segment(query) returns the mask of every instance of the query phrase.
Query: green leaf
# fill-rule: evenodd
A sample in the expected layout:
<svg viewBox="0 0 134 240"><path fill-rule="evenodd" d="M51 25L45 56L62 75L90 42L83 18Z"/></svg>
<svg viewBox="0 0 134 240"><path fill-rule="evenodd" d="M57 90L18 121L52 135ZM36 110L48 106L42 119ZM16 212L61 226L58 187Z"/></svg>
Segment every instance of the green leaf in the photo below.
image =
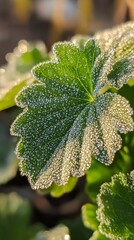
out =
<svg viewBox="0 0 134 240"><path fill-rule="evenodd" d="M109 53L101 54L99 49L94 40L89 40L85 45L84 49L78 47L70 43L60 43L55 45L54 49L55 59L53 56L52 60L41 64L34 68L33 72L39 83L26 88L17 96L17 105L25 109L23 113L17 118L12 127L11 133L22 138L17 147L17 154L21 161L21 169L22 173L28 176L33 188L48 188L54 182L59 185L66 185L70 176L74 176L79 177L85 174L85 170L89 168L93 157L97 160L107 165L111 164L114 158L115 152L121 148L121 138L119 133L126 133L133 130L133 121L131 117L133 113L126 99L117 94L111 93L105 93L98 97L98 93L107 82L107 76L111 70L111 66L114 55Z"/></svg>
<svg viewBox="0 0 134 240"><path fill-rule="evenodd" d="M14 82L4 89L0 91L0 111L11 107L17 104L15 102L15 97L21 89L25 86L29 85L34 82L34 79L32 77L28 77L28 75L25 79L21 80L14 81Z"/></svg>
<svg viewBox="0 0 134 240"><path fill-rule="evenodd" d="M133 109L134 111L134 99L133 95L134 91L134 86L125 85L117 92L124 97L129 101L131 106Z"/></svg>
<svg viewBox="0 0 134 240"><path fill-rule="evenodd" d="M23 40L18 43L18 47L14 49L13 53L8 54L7 56L8 64L2 68L3 73L1 77L0 88L0 111L11 107L15 105L15 97L20 90L25 86L29 85L34 82L34 80L30 73L31 70L34 65L40 62L45 61L49 59L48 54L47 56L45 45L42 43L38 42L34 44L33 43L29 43Z"/></svg>
<svg viewBox="0 0 134 240"><path fill-rule="evenodd" d="M28 42L24 40L20 40L17 47L14 49L12 53L8 53L6 58L8 63L5 67L4 79L10 81L19 76L26 73L30 72L31 69L34 65L47 60L49 59L49 56L48 56L45 44L42 42L38 42L32 43L34 42Z"/></svg>
<svg viewBox="0 0 134 240"><path fill-rule="evenodd" d="M120 173L112 177L112 181L109 183L104 183L101 188L100 193L98 196L98 209L97 211L98 219L100 223L99 228L100 232L111 239L128 239L130 240L134 238L134 171L129 175L130 174L124 175L126 174Z"/></svg>
<svg viewBox="0 0 134 240"><path fill-rule="evenodd" d="M92 236L89 240L108 240L110 238L107 238L100 233L99 231L95 231Z"/></svg>
<svg viewBox="0 0 134 240"><path fill-rule="evenodd" d="M111 28L113 29L109 29L102 31L96 32L96 33L94 36L94 37L97 41L101 49L104 51L108 50L109 48L116 47L116 55L118 60L123 57L128 55L133 52L134 48L133 43L134 43L133 34L134 36L133 30L134 26L134 22L128 22L121 24L118 26Z"/></svg>
<svg viewBox="0 0 134 240"><path fill-rule="evenodd" d="M18 161L14 153L14 149L15 145L11 138L8 134L6 127L1 120L0 127L0 184L3 184L7 182L15 176L17 172L18 168Z"/></svg>
<svg viewBox="0 0 134 240"><path fill-rule="evenodd" d="M3 156L0 157L0 184L3 184L7 182L14 177L15 177L16 174L18 169L18 160L17 160L15 155L14 153L14 149L12 146L11 148L8 152L6 157L4 158L6 159L2 159ZM1 154L1 150L0 148L0 152ZM6 150L7 152L7 149Z"/></svg>
<svg viewBox="0 0 134 240"><path fill-rule="evenodd" d="M123 139L123 146L120 151L119 151L116 153L114 162L112 163L110 167L103 164L94 160L93 159L91 168L86 171L86 180L85 191L86 193L92 201L96 203L96 197L99 192L100 188L101 185L105 182L111 181L110 180L112 176L113 175L121 171L122 172L127 173L127 172L132 170L134 166L133 163L133 159L134 153L133 148L134 150L134 139L133 134L132 132L130 137L130 133L124 136Z"/></svg>
<svg viewBox="0 0 134 240"><path fill-rule="evenodd" d="M111 86L115 87L116 88L120 88L124 85L122 84L126 84L130 78L131 79L134 75L134 54L132 54L115 63L115 66L114 64L113 69L108 76L109 81Z"/></svg>
<svg viewBox="0 0 134 240"><path fill-rule="evenodd" d="M97 206L90 203L85 204L82 208L82 217L84 225L89 228L93 230L97 230L98 228L98 222L96 218L96 214Z"/></svg>
<svg viewBox="0 0 134 240"><path fill-rule="evenodd" d="M91 93L92 89L91 79L92 75L92 71L91 71L96 58L100 54L100 50L98 46L97 47L94 41L95 40L91 40L86 43L84 50L79 48L72 44L68 42L69 43L61 43L55 44L53 48L54 54L55 57L53 61L48 62L45 64L37 66L33 71L33 72L39 81L46 82L46 80L53 80L54 82L62 84L64 86L71 87L73 92L73 89L78 91L79 96L85 96L87 100L92 99Z"/></svg>
<svg viewBox="0 0 134 240"><path fill-rule="evenodd" d="M125 84L129 81L128 80L134 77L134 34L133 30L134 24L133 22L128 22L130 23L123 24L119 26L112 29L103 31L95 34L94 38L96 39L102 51L106 51L110 49L114 49L114 57L113 62L114 62L112 71L108 74L108 81L111 87L120 88Z"/></svg>
<svg viewBox="0 0 134 240"><path fill-rule="evenodd" d="M18 52L18 56L16 58L16 71L22 74L30 71L34 65L39 64L37 63L42 62L50 59L46 52L46 48L44 44L41 42L33 44L34 43L29 43L25 41L20 41L18 48L19 52L21 48L21 44L22 45L24 44L23 48L25 45L27 49L25 52L20 52L20 55Z"/></svg>
<svg viewBox="0 0 134 240"><path fill-rule="evenodd" d="M44 231L43 233L43 231L38 233L37 234L33 239L34 240L71 240L70 238L69 231L67 227L63 225L59 225L54 228L48 231Z"/></svg>
<svg viewBox="0 0 134 240"><path fill-rule="evenodd" d="M21 198L15 193L14 193L7 194L0 194L0 239L4 239L9 240L13 239L14 240L30 240L36 233L42 229L42 227L38 225L33 226L31 227L29 226L31 213L31 209L29 203Z"/></svg>
<svg viewBox="0 0 134 240"><path fill-rule="evenodd" d="M70 177L68 182L67 184L62 186L58 186L57 184L53 183L49 188L45 189L43 189L39 190L39 193L44 194L48 194L49 192L51 196L54 197L58 198L65 194L66 193L71 192L74 188L76 184L78 179L73 177Z"/></svg>

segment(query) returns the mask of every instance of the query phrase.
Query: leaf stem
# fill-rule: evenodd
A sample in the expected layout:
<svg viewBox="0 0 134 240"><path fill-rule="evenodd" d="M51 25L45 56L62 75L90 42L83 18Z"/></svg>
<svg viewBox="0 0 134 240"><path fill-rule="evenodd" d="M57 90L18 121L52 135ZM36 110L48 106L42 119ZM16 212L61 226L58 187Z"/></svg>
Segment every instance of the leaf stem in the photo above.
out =
<svg viewBox="0 0 134 240"><path fill-rule="evenodd" d="M99 96L103 94L110 89L110 85L108 84L107 84L99 90L98 95Z"/></svg>

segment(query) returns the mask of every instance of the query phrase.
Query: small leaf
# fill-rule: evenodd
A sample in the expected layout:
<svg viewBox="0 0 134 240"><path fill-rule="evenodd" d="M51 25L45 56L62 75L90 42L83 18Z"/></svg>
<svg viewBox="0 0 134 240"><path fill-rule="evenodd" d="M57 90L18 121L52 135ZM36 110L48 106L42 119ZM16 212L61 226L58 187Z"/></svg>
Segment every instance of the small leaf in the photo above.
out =
<svg viewBox="0 0 134 240"><path fill-rule="evenodd" d="M29 226L30 221L31 209L29 203L25 200L24 200L15 193L11 193L9 194L0 194L0 239L4 239L9 240L13 239L14 240L29 240L39 231L43 228L39 225L35 225L31 227ZM32 228L32 233L31 231Z"/></svg>
<svg viewBox="0 0 134 240"><path fill-rule="evenodd" d="M44 231L43 233L43 231L38 233L37 234L33 239L34 240L71 240L69 233L69 231L67 227L63 225L59 225L54 228L48 231Z"/></svg>
<svg viewBox="0 0 134 240"><path fill-rule="evenodd" d="M21 80L14 81L14 82L4 89L0 91L0 111L11 107L17 104L15 102L15 97L21 89L25 86L29 85L34 82L34 79L32 77L28 77L28 75L25 79Z"/></svg>
<svg viewBox="0 0 134 240"><path fill-rule="evenodd" d="M134 90L134 86L126 85L122 87L118 92L121 96L125 97L130 103L130 104L134 111L134 95L133 97Z"/></svg>
<svg viewBox="0 0 134 240"><path fill-rule="evenodd" d="M73 177L70 177L68 183L66 185L62 186L58 186L57 184L53 183L49 188L45 189L43 189L39 190L39 193L44 194L48 194L49 192L51 196L57 198L58 198L65 194L66 193L71 192L74 188L76 184L78 179Z"/></svg>
<svg viewBox="0 0 134 240"><path fill-rule="evenodd" d="M85 204L82 208L82 217L84 225L89 228L93 230L97 230L98 228L98 222L96 218L96 214L97 206L90 203Z"/></svg>
<svg viewBox="0 0 134 240"><path fill-rule="evenodd" d="M3 73L1 77L0 88L0 111L11 107L15 105L15 97L20 90L25 86L29 85L35 81L31 75L30 72L32 67L36 64L40 62L45 61L49 59L48 54L47 56L45 45L42 43L38 42L34 44L33 43L29 43L23 40L18 43L18 47L14 49L13 53L12 53L7 54L7 56L8 64L1 69Z"/></svg>
<svg viewBox="0 0 134 240"><path fill-rule="evenodd" d="M15 176L17 172L18 168L18 161L14 153L14 149L15 145L14 143L9 136L7 132L6 127L4 124L3 125L1 120L0 127L0 184L3 184L7 182Z"/></svg>
<svg viewBox="0 0 134 240"><path fill-rule="evenodd" d="M105 236L115 240L116 239L133 239L134 235L134 171L127 175L120 173L119 174L112 177L112 181L109 183L104 183L101 188L100 193L98 196L98 209L97 213L99 222L100 222L99 229Z"/></svg>
<svg viewBox="0 0 134 240"><path fill-rule="evenodd" d="M14 177L15 177L16 174L18 169L18 160L17 160L15 155L14 152L14 148L11 148L11 150L9 150L5 159L4 160L3 162L3 159L1 159L0 160L0 184L3 184L7 182ZM0 158L1 158L3 157L1 156ZM1 148L0 151L1 153ZM7 152L7 149L6 150Z"/></svg>
<svg viewBox="0 0 134 240"><path fill-rule="evenodd" d="M48 188L54 182L59 185L66 185L70 176L79 177L85 174L85 170L89 168L93 157L97 160L107 165L111 164L114 158L115 152L121 148L121 138L119 133L126 133L133 130L133 121L131 116L133 112L125 98L113 93L105 93L98 97L98 92L106 83L106 77L111 70L112 58L109 54L101 54L99 49L94 40L90 39L82 49L70 43L60 43L55 45L54 50L54 55L51 61L40 64L34 68L33 72L36 78L39 83L26 88L17 96L16 100L18 106L26 108L22 114L15 121L11 129L11 133L21 138L17 148L17 154L21 161L21 169L22 173L28 176L33 188Z"/></svg>
<svg viewBox="0 0 134 240"><path fill-rule="evenodd" d="M40 42L34 43L29 43L25 41L20 41L20 42L18 46L18 56L16 58L16 71L22 74L30 71L34 65L35 65L41 62L49 60L49 56L47 55L46 48L44 44L45 43ZM21 48L24 48L22 47L26 46L26 48L27 50L23 52L23 49L21 53ZM24 45L25 46L20 47L22 46L21 45Z"/></svg>

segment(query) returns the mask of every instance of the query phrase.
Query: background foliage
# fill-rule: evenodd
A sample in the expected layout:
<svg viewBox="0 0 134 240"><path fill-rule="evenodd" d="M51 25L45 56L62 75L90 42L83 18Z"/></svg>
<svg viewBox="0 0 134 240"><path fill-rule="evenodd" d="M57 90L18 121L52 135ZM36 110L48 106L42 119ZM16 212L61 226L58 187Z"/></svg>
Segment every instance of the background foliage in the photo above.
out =
<svg viewBox="0 0 134 240"><path fill-rule="evenodd" d="M134 137L133 132L122 134L132 129L132 112L129 106L134 110L134 102L133 93L134 89L133 70L133 23L129 23L111 31L100 33L95 33L94 40L87 36L83 37L79 36L72 39L73 43L58 44L54 46L55 52L47 53L45 46L41 43L29 43L22 41L19 43L17 49L10 55L7 66L2 67L3 71L0 94L0 111L12 107L11 109L1 112L0 133L0 190L5 193L0 194L0 238L13 239L28 239L34 240L45 239L49 240L70 239L75 240L81 239L85 240L90 239L133 239L134 235L133 228L134 224L133 220L134 202L134 176L133 172L134 166L133 160L134 152ZM82 142L83 126L85 126L86 112L78 120L75 111L77 105L81 104L79 97L83 98L83 106L78 108L80 111L95 100L94 106L99 108L103 113L107 100L103 96L121 96L116 98L116 104L119 97L118 107L116 111L118 116L120 108L120 118L116 123L118 127L115 132L121 132L122 146L118 152L114 151L114 160L110 167L103 164L94 158L101 159L102 149L92 160L92 164L90 168L86 170L86 175L78 180L77 177L70 177L64 186L57 186L59 179L48 188L44 189L44 181L40 175L39 187L43 188L42 190L32 191L24 176L20 178L18 170L18 161L14 154L14 147L17 141L16 137L9 137L9 130L11 123L21 111L16 107L15 98L18 93L24 86L25 88L17 97L17 104L24 107L29 106L28 111L21 114L17 121L13 131L18 134L19 130L27 142L28 153L34 157L29 161L25 153L26 142L18 146L19 158L25 155L26 165L20 164L24 172L29 172L34 183L38 180L38 172L36 180L33 171L32 160L35 159L35 169L44 167L44 161L39 163L41 150L42 145L35 141L32 152L30 146L33 132L38 134L40 139L40 132L37 133L37 126L45 123L43 110L37 122L34 118L40 111L43 104L48 105L52 110L62 108L62 112L63 116L70 116L69 122L72 118L72 114L77 119L73 130L70 134L70 139L77 139L82 147ZM33 69L36 79L31 75L30 70L33 66L40 62L44 62ZM53 178L51 170L47 176L57 180L59 175L58 169ZM98 141L94 141L92 147L94 154L98 145ZM75 157L79 159L79 147L75 153L76 144L73 149ZM96 117L93 110L90 117L96 122ZM69 169L73 168L68 161L68 165L64 167L64 170ZM82 84L78 81L78 74L81 78L84 76ZM64 96L61 102L55 101L55 97L59 98ZM82 166L77 164L75 160L74 165L77 170ZM63 135L63 128L61 134L58 127L56 134ZM114 47L114 52L108 51L111 46ZM77 99L72 99L75 93ZM120 35L119 40L114 37ZM34 147L38 148L38 155ZM93 58L88 62L89 56ZM70 145L65 149L69 151ZM43 135L41 140L48 135ZM49 80L55 80L54 84ZM56 119L55 114L52 123ZM13 193L7 193L17 191L17 194ZM84 47L88 37L89 40ZM71 112L68 111L72 105ZM83 158L87 161L85 154ZM53 170L58 167L54 165ZM58 224L53 230L51 228ZM99 46L102 49L100 54ZM54 105L51 104L54 98ZM50 135L53 141L54 136ZM47 101L43 98L47 96ZM66 121L64 125L66 131ZM28 135L31 134L30 141ZM66 170L62 172L66 175ZM64 112L63 104L66 109ZM88 77L90 75L90 84ZM102 102L98 100L103 98ZM47 113L50 114L50 108ZM73 68L77 69L77 73ZM8 186L4 184L8 182ZM80 216L82 213L82 220Z"/></svg>

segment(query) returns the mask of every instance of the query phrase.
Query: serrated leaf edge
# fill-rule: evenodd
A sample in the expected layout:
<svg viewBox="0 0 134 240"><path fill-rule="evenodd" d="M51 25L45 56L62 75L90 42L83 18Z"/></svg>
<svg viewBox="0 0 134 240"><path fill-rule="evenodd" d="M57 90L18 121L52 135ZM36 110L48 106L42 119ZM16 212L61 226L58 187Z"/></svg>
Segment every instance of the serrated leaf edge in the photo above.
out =
<svg viewBox="0 0 134 240"><path fill-rule="evenodd" d="M97 202L98 208L96 212L96 216L98 221L99 221L99 225L98 228L100 233L108 238L117 240L120 238L116 238L114 237L116 236L111 233L107 233L103 232L102 228L103 222L103 213L102 215L104 208L105 210L105 207L102 202L101 197L102 193L103 193L109 189L113 187L115 180L118 180L124 177L126 178L124 183L124 181L122 181L123 185L123 186L127 186L128 185L126 181L127 181L127 177L133 181L133 185L129 187L134 191L134 170L128 174L127 172L126 176L124 173L120 172L111 177L111 181L109 182L107 182L101 185L100 192L97 196Z"/></svg>

